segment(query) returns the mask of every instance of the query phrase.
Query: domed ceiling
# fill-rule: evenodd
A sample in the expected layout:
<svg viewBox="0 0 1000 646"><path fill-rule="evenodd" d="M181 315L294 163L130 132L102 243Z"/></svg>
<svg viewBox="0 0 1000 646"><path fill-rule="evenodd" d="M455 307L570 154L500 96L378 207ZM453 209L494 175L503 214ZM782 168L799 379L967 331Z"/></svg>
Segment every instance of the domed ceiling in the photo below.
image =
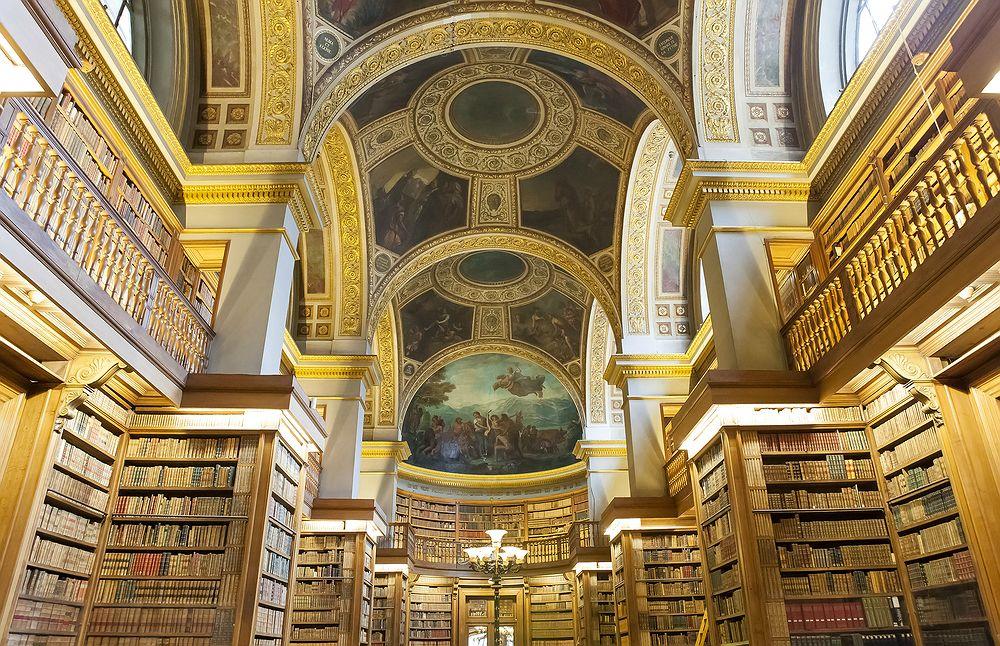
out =
<svg viewBox="0 0 1000 646"><path fill-rule="evenodd" d="M524 473L567 465L580 434L581 404L585 377L587 320L597 295L613 314L619 262L622 216L628 173L640 132L654 118L643 102L617 81L575 60L547 52L493 47L452 52L411 64L371 87L351 104L341 121L355 144L367 221L370 286L373 300L389 298L397 333L402 435L410 444L415 465L452 472L487 474Z"/></svg>

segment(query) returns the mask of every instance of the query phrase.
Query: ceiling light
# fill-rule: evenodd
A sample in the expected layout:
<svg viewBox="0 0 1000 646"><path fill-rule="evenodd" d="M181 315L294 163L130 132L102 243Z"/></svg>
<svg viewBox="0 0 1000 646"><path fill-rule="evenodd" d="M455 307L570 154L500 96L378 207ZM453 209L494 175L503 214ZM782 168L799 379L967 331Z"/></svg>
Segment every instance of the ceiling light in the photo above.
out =
<svg viewBox="0 0 1000 646"><path fill-rule="evenodd" d="M0 97L19 96L36 96L44 93L44 88L36 77L34 71L26 64L20 51L4 31L0 29Z"/></svg>

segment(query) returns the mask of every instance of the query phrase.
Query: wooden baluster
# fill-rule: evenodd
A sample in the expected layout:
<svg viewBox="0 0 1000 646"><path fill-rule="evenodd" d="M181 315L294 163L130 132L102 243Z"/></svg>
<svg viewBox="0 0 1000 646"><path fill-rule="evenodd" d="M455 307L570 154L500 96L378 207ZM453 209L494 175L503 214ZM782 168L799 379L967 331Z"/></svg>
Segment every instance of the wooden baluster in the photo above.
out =
<svg viewBox="0 0 1000 646"><path fill-rule="evenodd" d="M879 290L880 294L885 295L891 291L892 279L886 267L886 259L883 255L879 237L876 230L865 246L874 271L876 284Z"/></svg>
<svg viewBox="0 0 1000 646"><path fill-rule="evenodd" d="M16 190L12 196L15 202L22 210L26 210L26 206L34 189L34 185L37 179L35 174L37 170L37 146L40 135L36 127L29 123L24 130L24 143L20 149L21 168L17 178Z"/></svg>
<svg viewBox="0 0 1000 646"><path fill-rule="evenodd" d="M47 230L56 211L57 205L62 193L66 177L67 167L54 149L50 148L48 152L52 170L50 175L51 180L45 191L44 202L40 209L36 221L43 230Z"/></svg>
<svg viewBox="0 0 1000 646"><path fill-rule="evenodd" d="M22 121L12 142L10 162L10 167L5 174L5 181L4 185L5 191L15 201L25 172L26 162L25 154L30 145L27 129L29 124L26 118L21 115Z"/></svg>
<svg viewBox="0 0 1000 646"><path fill-rule="evenodd" d="M73 183L73 187L69 198L65 215L58 229L54 231L55 235L54 240L62 249L67 250L69 247L69 241L76 229L77 223L80 216L80 210L86 198L86 194L84 185L79 179L75 177Z"/></svg>
<svg viewBox="0 0 1000 646"><path fill-rule="evenodd" d="M928 178L926 177L917 184L915 191L918 196L917 204L924 216L930 233L934 241L935 250L947 239L941 214L943 210L944 200L940 193L935 194L928 186Z"/></svg>
<svg viewBox="0 0 1000 646"><path fill-rule="evenodd" d="M837 297L837 306L835 314L845 337L851 329L851 319L848 301L845 297L842 285L838 277L833 283Z"/></svg>
<svg viewBox="0 0 1000 646"><path fill-rule="evenodd" d="M124 310L132 314L132 305L136 297L137 284L135 280L137 269L144 258L140 252L134 246L127 242L129 251L125 258L121 272L122 280L118 300Z"/></svg>
<svg viewBox="0 0 1000 646"><path fill-rule="evenodd" d="M875 274L870 265L868 257L862 247L859 251L856 257L858 261L859 274L862 278L863 293L867 296L867 305L865 309L866 314L870 313L878 303L880 298L880 292L874 283L875 279Z"/></svg>
<svg viewBox="0 0 1000 646"><path fill-rule="evenodd" d="M1000 179L1000 144L997 140L991 123L985 114L980 114L975 120L976 129L981 138L982 147L982 151L988 161L989 166L993 174ZM991 184L991 189L990 194L994 196L1000 191L1000 187L996 184Z"/></svg>
<svg viewBox="0 0 1000 646"><path fill-rule="evenodd" d="M943 228L946 238L950 238L964 222L967 216L971 217L977 208L967 191L960 189L957 183L958 179L955 175L945 153L944 158L938 161L928 172L937 179L938 194L936 202L944 206L938 208L942 218Z"/></svg>
<svg viewBox="0 0 1000 646"><path fill-rule="evenodd" d="M111 223L111 216L102 208L99 213L99 219L95 231L95 240L90 256L86 259L89 266L88 272L95 281L99 284L101 283L101 276L107 261L110 244L108 230Z"/></svg>
<svg viewBox="0 0 1000 646"><path fill-rule="evenodd" d="M50 185L52 168L51 161L51 154L52 148L46 140L39 138L36 150L36 159L33 173L34 177L30 194L27 198L24 210L35 222L39 224L43 205Z"/></svg>
<svg viewBox="0 0 1000 646"><path fill-rule="evenodd" d="M92 235L92 228L97 219L96 206L97 208L97 201L92 195L88 193L85 200L73 239L68 248L67 253L77 264L81 264L81 260L87 252L90 241L89 239Z"/></svg>
<svg viewBox="0 0 1000 646"><path fill-rule="evenodd" d="M106 291L110 293L109 285L113 277L113 268L118 256L121 252L120 245L121 243L119 231L112 220L105 229L104 234L105 239L103 256L100 267L97 270L97 282Z"/></svg>
<svg viewBox="0 0 1000 646"><path fill-rule="evenodd" d="M119 228L115 226L115 235L117 252L112 258L112 262L109 268L109 275L106 288L109 294L115 301L120 303L119 295L122 289L122 284L127 278L124 272L125 267L131 262L134 251L123 231Z"/></svg>
<svg viewBox="0 0 1000 646"><path fill-rule="evenodd" d="M791 354L793 366L800 371L808 369L808 366L803 359L803 354L801 346L801 334L800 336L798 325L793 325L789 331L789 350Z"/></svg>
<svg viewBox="0 0 1000 646"><path fill-rule="evenodd" d="M11 197L16 187L15 174L17 169L19 145L27 119L24 115L19 113L14 119L10 130L0 153L0 187Z"/></svg>
<svg viewBox="0 0 1000 646"><path fill-rule="evenodd" d="M845 330L841 327L841 323L836 314L837 306L834 300L835 294L831 291L828 298L824 298L822 304L824 312L824 316L829 322L829 326L834 342L839 341L845 335Z"/></svg>
<svg viewBox="0 0 1000 646"><path fill-rule="evenodd" d="M137 276L135 294L135 301L130 305L133 318L141 324L142 324L146 315L149 298L150 285L154 273L150 264L143 259L138 265L137 270Z"/></svg>
<svg viewBox="0 0 1000 646"><path fill-rule="evenodd" d="M69 215L74 197L74 191L78 180L73 172L66 167L59 189L59 194L56 200L53 215L46 224L45 231L53 240L57 240L59 232Z"/></svg>
<svg viewBox="0 0 1000 646"><path fill-rule="evenodd" d="M976 133L976 129L970 126L956 142L952 149L955 156L956 164L954 172L961 175L965 181L965 186L970 193L976 205L977 210L985 206L990 197L989 193L990 179L987 165L982 163L973 151L972 140Z"/></svg>
<svg viewBox="0 0 1000 646"><path fill-rule="evenodd" d="M909 248L905 241L905 232L903 228L902 215L897 208L891 215L887 222L888 226L887 229L888 237L887 244L895 259L895 263L898 269L900 282L906 279L910 273L912 268L912 261Z"/></svg>
<svg viewBox="0 0 1000 646"><path fill-rule="evenodd" d="M993 160L987 152L987 147L977 121L974 121L967 130L962 140L967 148L971 162L974 166L987 195L987 199L995 194L994 188L1000 184L1000 167L994 167Z"/></svg>
<svg viewBox="0 0 1000 646"><path fill-rule="evenodd" d="M921 264L936 248L936 243L925 215L918 207L914 207L912 211L914 230L914 234L919 241L920 259Z"/></svg>
<svg viewBox="0 0 1000 646"><path fill-rule="evenodd" d="M865 310L865 304L862 291L860 285L862 279L858 272L858 268L856 265L856 260L854 258L845 265L846 275L851 287L850 293L855 304L855 310L860 313Z"/></svg>

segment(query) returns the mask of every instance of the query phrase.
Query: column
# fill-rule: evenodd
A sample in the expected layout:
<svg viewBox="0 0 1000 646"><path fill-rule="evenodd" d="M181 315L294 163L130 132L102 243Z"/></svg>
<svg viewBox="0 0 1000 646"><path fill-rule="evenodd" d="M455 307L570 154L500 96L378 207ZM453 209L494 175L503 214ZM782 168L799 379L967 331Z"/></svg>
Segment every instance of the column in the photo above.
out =
<svg viewBox="0 0 1000 646"><path fill-rule="evenodd" d="M691 370L683 355L614 355L610 361L604 379L622 390L624 398L625 434L628 462L630 495L634 497L659 497L667 495L666 483L662 404L675 406L683 402L687 395Z"/></svg>
<svg viewBox="0 0 1000 646"><path fill-rule="evenodd" d="M613 499L630 496L629 464L625 439L619 440L580 440L574 450L574 456L585 463L587 470L587 484L591 519L599 519Z"/></svg>
<svg viewBox="0 0 1000 646"><path fill-rule="evenodd" d="M410 450L408 444L402 441L364 441L361 448L361 460L359 490L360 497L374 499L388 521L393 522L395 515L395 507L399 465L410 457Z"/></svg>
<svg viewBox="0 0 1000 646"><path fill-rule="evenodd" d="M301 355L295 373L307 394L314 399L324 419L327 437L322 456L319 492L319 498L353 499L360 497L360 476L362 464L362 446L364 415L364 401L368 389L378 384L380 375L375 355L339 355L331 356Z"/></svg>
<svg viewBox="0 0 1000 646"><path fill-rule="evenodd" d="M781 325L765 243L766 238L811 238L805 202L770 202L715 201L709 203L695 227L695 247L704 275L702 288L710 309L719 368L730 370L786 370L788 366L783 338L780 333Z"/></svg>
<svg viewBox="0 0 1000 646"><path fill-rule="evenodd" d="M209 372L228 374L279 374L282 347L297 254L298 225L286 204L208 205L187 205L183 208L187 228L181 239L185 246L218 242L226 244L225 257L214 325L216 336L211 345L209 360Z"/></svg>

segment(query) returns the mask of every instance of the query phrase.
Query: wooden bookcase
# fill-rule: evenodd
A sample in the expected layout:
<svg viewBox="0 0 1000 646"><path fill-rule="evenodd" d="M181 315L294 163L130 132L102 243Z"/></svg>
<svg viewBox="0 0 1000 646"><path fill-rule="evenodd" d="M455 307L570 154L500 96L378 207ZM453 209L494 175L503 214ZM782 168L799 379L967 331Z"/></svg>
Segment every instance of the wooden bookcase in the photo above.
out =
<svg viewBox="0 0 1000 646"><path fill-rule="evenodd" d="M76 644L84 630L88 601L92 596L98 569L100 548L106 528L116 463L123 448L122 430L114 420L102 415L100 409L91 408L84 399L73 417L57 419L49 460L51 464L37 517L37 526L30 539L30 550L8 634L8 644Z"/></svg>
<svg viewBox="0 0 1000 646"><path fill-rule="evenodd" d="M612 584L612 574L610 570L581 570L576 575L577 624L576 637L576 646L614 646L617 642L615 615L615 607Z"/></svg>
<svg viewBox="0 0 1000 646"><path fill-rule="evenodd" d="M526 578L530 643L534 646L572 646L575 642L575 627L576 623L574 611L575 597L573 578L569 573Z"/></svg>
<svg viewBox="0 0 1000 646"><path fill-rule="evenodd" d="M324 645L355 646L369 643L369 634L374 577L374 542L365 532L315 532L305 528L299 538L292 596L291 632L288 643L293 644L303 643Z"/></svg>
<svg viewBox="0 0 1000 646"><path fill-rule="evenodd" d="M409 643L413 646L451 646L459 644L455 618L457 613L454 580L448 578L421 576L411 582L409 593Z"/></svg>
<svg viewBox="0 0 1000 646"><path fill-rule="evenodd" d="M501 528L508 530L510 540L521 540L564 534L573 522L589 520L589 505L586 488L557 495L538 498L504 501L458 500L437 498L405 491L397 491L396 522L410 523L416 536L454 540L462 546L481 544L486 529Z"/></svg>
<svg viewBox="0 0 1000 646"><path fill-rule="evenodd" d="M621 643L636 646L694 646L702 622L705 609L702 559L696 526L658 529L626 530L619 533L612 542L613 566L616 590L615 609Z"/></svg>
<svg viewBox="0 0 1000 646"><path fill-rule="evenodd" d="M286 631L290 630L288 619L289 590L291 574L297 549L303 459L292 451L283 439L275 437L269 492L266 504L267 511L261 560L254 634L254 646L278 646L287 640Z"/></svg>
<svg viewBox="0 0 1000 646"><path fill-rule="evenodd" d="M372 603L371 646L404 646L407 642L408 605L408 573L396 570L383 571L376 565Z"/></svg>
<svg viewBox="0 0 1000 646"><path fill-rule="evenodd" d="M912 612L921 643L927 646L951 645L990 646L994 644L982 601L973 558L965 539L960 511L952 487L940 433L943 428L933 409L918 401L902 386L896 386L868 403L865 410L880 481L889 511L889 524L898 543L907 586L912 596Z"/></svg>

